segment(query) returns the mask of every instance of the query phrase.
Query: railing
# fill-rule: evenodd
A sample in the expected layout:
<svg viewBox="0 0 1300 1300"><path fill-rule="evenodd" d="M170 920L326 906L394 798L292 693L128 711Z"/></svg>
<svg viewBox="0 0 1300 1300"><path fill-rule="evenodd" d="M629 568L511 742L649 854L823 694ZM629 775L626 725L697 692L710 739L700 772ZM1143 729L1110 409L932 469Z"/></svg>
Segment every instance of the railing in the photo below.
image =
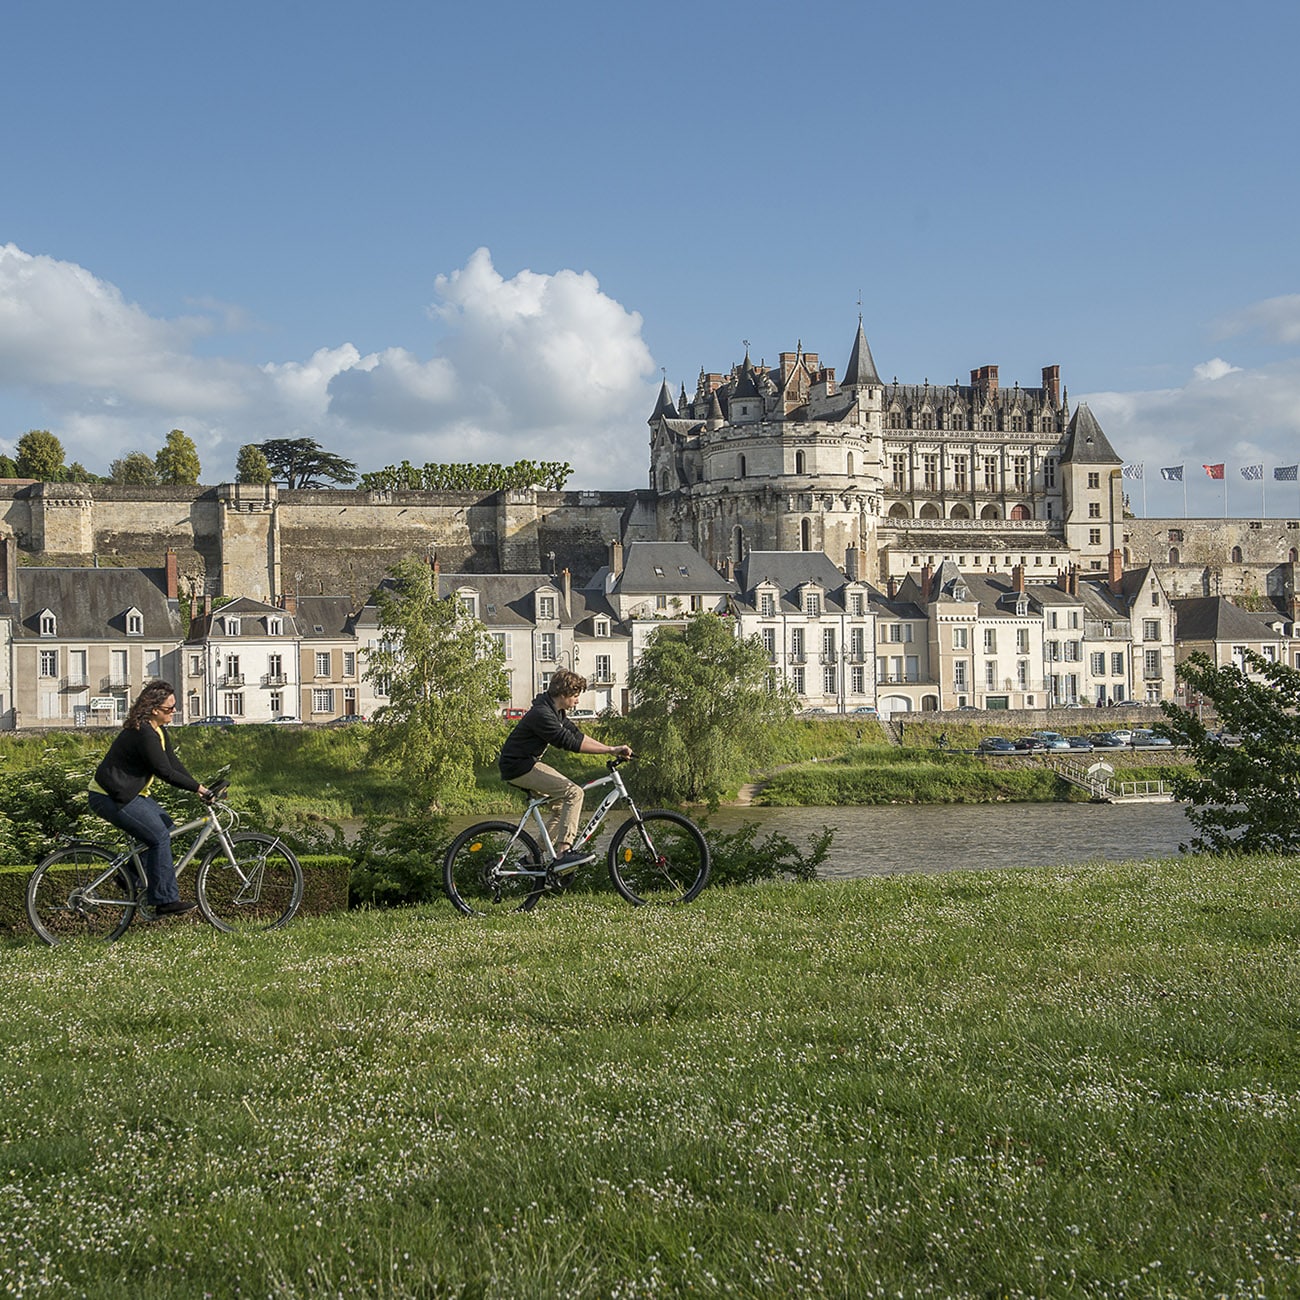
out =
<svg viewBox="0 0 1300 1300"><path fill-rule="evenodd" d="M85 673L77 673L67 675L61 679L61 689L68 689L85 688L89 686L89 676Z"/></svg>
<svg viewBox="0 0 1300 1300"><path fill-rule="evenodd" d="M227 674L222 677L219 684L221 688L238 687L242 687L246 684L244 674L240 673L234 674Z"/></svg>
<svg viewBox="0 0 1300 1300"><path fill-rule="evenodd" d="M268 674L262 676L262 685L270 687L281 687L288 684L288 677L284 674Z"/></svg>

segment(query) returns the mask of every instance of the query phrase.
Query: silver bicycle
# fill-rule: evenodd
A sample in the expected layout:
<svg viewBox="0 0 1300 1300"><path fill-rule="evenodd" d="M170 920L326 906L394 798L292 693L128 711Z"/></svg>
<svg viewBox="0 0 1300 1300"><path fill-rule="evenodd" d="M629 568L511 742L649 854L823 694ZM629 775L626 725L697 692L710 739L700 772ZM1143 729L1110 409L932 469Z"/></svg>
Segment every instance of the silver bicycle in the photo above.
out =
<svg viewBox="0 0 1300 1300"><path fill-rule="evenodd" d="M591 842L613 806L623 801L632 815L614 832L607 854L607 867L616 891L632 904L691 902L706 885L710 868L709 850L701 830L688 818L671 810L639 810L618 769L624 758L607 761L608 775L583 785L584 791L612 786L574 842L575 850ZM544 796L531 799L518 822L486 821L467 828L454 839L444 859L444 885L451 903L465 915L532 910L545 892L559 891L571 883L580 867L559 871L552 865L556 854L541 811L550 800ZM536 839L530 832L530 822L536 827Z"/></svg>
<svg viewBox="0 0 1300 1300"><path fill-rule="evenodd" d="M194 833L195 837L175 866L178 879L197 858L196 894L200 911L210 924L225 932L272 930L285 925L297 912L303 893L303 871L296 857L279 838L257 832L237 830L240 815L223 800L230 783L222 779L213 784L201 817L172 828L173 841ZM152 919L152 910L144 901L147 882L141 858L147 846L134 840L123 850L92 841L71 839L36 866L26 887L26 912L31 925L41 940L50 945L69 945L85 942L111 942L119 938L138 915Z"/></svg>

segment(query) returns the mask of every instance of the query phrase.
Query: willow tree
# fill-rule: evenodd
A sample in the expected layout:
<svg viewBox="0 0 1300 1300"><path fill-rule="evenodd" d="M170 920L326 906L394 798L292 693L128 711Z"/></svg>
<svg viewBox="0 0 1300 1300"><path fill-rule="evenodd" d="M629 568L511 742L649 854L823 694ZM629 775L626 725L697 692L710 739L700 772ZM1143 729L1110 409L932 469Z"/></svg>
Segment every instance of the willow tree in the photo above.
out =
<svg viewBox="0 0 1300 1300"><path fill-rule="evenodd" d="M774 729L794 713L794 693L773 678L767 653L758 638L736 639L731 620L709 613L692 616L685 624L667 624L652 633L637 664L629 672L629 688L634 704L617 729L626 733L638 752L637 787L649 797L661 800L715 802L726 789L742 780L771 753Z"/></svg>
<svg viewBox="0 0 1300 1300"><path fill-rule="evenodd" d="M509 693L501 653L483 626L455 597L439 598L435 574L429 564L408 557L394 565L377 598L379 634L377 646L367 652L365 678L385 702L374 714L369 743L372 760L386 768L424 803L450 812L466 805L475 787L475 766L493 760L501 741L500 706Z"/></svg>

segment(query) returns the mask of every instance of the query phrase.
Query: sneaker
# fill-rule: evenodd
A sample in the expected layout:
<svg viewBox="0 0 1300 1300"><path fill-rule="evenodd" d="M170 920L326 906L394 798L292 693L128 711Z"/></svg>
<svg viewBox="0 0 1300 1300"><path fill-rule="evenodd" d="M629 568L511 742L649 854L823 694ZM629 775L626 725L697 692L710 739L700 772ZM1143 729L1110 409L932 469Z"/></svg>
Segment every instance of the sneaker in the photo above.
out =
<svg viewBox="0 0 1300 1300"><path fill-rule="evenodd" d="M154 909L155 917L178 916L190 913L197 908L197 903L192 901L177 900L156 905Z"/></svg>
<svg viewBox="0 0 1300 1300"><path fill-rule="evenodd" d="M552 868L558 871L565 872L575 869L579 866L593 861L597 855L593 852L570 848L556 858L552 864Z"/></svg>

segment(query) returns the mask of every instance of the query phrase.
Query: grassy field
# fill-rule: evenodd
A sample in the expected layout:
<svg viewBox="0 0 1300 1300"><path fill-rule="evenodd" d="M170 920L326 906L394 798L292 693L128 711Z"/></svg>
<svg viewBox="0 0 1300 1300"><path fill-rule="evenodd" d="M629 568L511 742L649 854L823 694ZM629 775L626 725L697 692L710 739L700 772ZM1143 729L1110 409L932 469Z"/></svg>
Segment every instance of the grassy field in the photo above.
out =
<svg viewBox="0 0 1300 1300"><path fill-rule="evenodd" d="M140 928L109 950L75 954L14 939L0 945L7 1005L0 1026L4 1151L0 1188L0 1290L18 1296L534 1297L1293 1296L1300 1289L1300 894L1292 860L1191 860L710 891L687 910L632 909L600 894L545 901L533 916L462 921L446 906L311 919L268 937L221 936L196 923Z"/></svg>

